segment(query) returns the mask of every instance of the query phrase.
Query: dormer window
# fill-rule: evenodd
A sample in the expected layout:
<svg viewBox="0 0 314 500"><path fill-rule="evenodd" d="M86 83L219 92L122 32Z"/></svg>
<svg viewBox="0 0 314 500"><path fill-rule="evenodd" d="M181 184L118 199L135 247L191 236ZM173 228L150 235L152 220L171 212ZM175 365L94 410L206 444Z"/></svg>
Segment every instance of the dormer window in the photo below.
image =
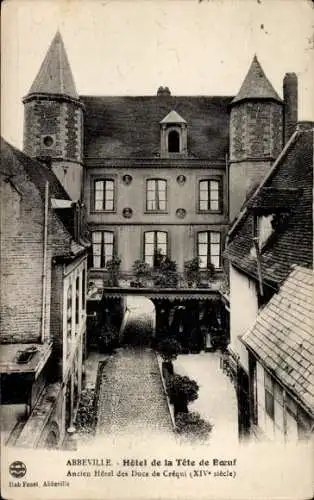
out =
<svg viewBox="0 0 314 500"><path fill-rule="evenodd" d="M168 135L168 152L171 153L179 153L180 151L180 136L178 131L176 130L171 130Z"/></svg>
<svg viewBox="0 0 314 500"><path fill-rule="evenodd" d="M284 230L290 214L301 193L300 189L292 188L273 188L263 187L258 194L250 199L247 206L253 217L253 245L251 249L251 256L256 258L256 253L262 251L272 237L277 233Z"/></svg>
<svg viewBox="0 0 314 500"><path fill-rule="evenodd" d="M161 152L160 150L161 157L168 158L170 157L183 156L187 154L187 123L176 111L172 110L160 123L161 127Z"/></svg>

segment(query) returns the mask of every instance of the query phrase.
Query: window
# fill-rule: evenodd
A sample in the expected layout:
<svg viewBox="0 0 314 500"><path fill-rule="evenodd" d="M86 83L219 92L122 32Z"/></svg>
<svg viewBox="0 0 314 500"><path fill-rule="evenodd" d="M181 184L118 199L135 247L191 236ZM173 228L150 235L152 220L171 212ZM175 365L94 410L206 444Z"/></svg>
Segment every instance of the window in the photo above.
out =
<svg viewBox="0 0 314 500"><path fill-rule="evenodd" d="M221 182L218 180L201 180L199 183L199 211L217 211L221 210Z"/></svg>
<svg viewBox="0 0 314 500"><path fill-rule="evenodd" d="M107 180L99 180L95 181L94 186L94 207L95 211L114 211L114 180Z"/></svg>
<svg viewBox="0 0 314 500"><path fill-rule="evenodd" d="M67 291L67 356L69 356L70 352L70 347L72 331L72 287L70 284Z"/></svg>
<svg viewBox="0 0 314 500"><path fill-rule="evenodd" d="M147 264L155 268L160 263L160 259L164 256L167 256L168 250L168 241L166 232L157 231L144 232L144 259Z"/></svg>
<svg viewBox="0 0 314 500"><path fill-rule="evenodd" d="M166 180L158 179L151 179L147 181L147 190L146 207L147 211L165 211L167 203L166 194L167 184Z"/></svg>
<svg viewBox="0 0 314 500"><path fill-rule="evenodd" d="M75 298L75 319L77 326L79 323L80 316L79 296L80 298L79 291L79 277L76 278Z"/></svg>
<svg viewBox="0 0 314 500"><path fill-rule="evenodd" d="M84 268L82 272L82 305L82 309L85 310L86 306L85 301L86 303L86 269Z"/></svg>
<svg viewBox="0 0 314 500"><path fill-rule="evenodd" d="M207 269L211 263L216 268L221 268L221 234L218 232L208 231L203 232L199 232L198 234L197 251L201 269Z"/></svg>
<svg viewBox="0 0 314 500"><path fill-rule="evenodd" d="M180 137L178 132L174 130L173 130L169 132L168 137L168 152L171 153L176 153L180 152Z"/></svg>
<svg viewBox="0 0 314 500"><path fill-rule="evenodd" d="M93 262L92 266L95 268L105 268L109 260L113 259L114 241L114 233L109 231L94 231L92 234L92 244L93 258Z"/></svg>
<svg viewBox="0 0 314 500"><path fill-rule="evenodd" d="M274 384L272 378L265 371L265 409L266 413L270 418L274 420Z"/></svg>

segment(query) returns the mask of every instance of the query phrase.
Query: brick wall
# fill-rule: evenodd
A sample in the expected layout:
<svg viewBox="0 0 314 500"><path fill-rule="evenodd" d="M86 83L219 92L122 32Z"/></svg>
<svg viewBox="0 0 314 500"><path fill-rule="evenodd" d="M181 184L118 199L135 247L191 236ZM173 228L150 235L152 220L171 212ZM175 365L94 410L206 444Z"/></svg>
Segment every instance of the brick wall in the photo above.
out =
<svg viewBox="0 0 314 500"><path fill-rule="evenodd" d="M37 100L25 103L24 118L24 151L32 157L41 156L50 156L53 158L62 158L69 161L82 162L82 126L83 114L81 108L77 107L74 103L49 100ZM54 139L53 145L47 148L43 142L43 137L47 135Z"/></svg>
<svg viewBox="0 0 314 500"><path fill-rule="evenodd" d="M40 340L41 336L42 306L43 241L44 229L44 201L33 184L29 182L21 167L11 164L10 169L13 175L14 185L1 181L2 218L1 251L0 259L1 269L0 339L0 343L25 342L35 342ZM51 265L52 257L69 251L71 237L53 213L49 211L49 217L48 234L47 275L45 296L46 300L45 331L46 339L49 335L50 325L50 311Z"/></svg>
<svg viewBox="0 0 314 500"><path fill-rule="evenodd" d="M234 107L231 112L230 121L230 161L241 161L250 158L276 158L282 149L282 108L280 104L272 102L245 102Z"/></svg>

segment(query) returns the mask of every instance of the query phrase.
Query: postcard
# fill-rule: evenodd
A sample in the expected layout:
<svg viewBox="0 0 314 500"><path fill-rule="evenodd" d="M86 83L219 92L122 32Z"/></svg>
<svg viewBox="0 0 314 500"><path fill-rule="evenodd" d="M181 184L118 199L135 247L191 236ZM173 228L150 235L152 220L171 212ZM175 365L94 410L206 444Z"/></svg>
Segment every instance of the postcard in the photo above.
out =
<svg viewBox="0 0 314 500"><path fill-rule="evenodd" d="M313 426L314 422L313 339L313 223L312 206L314 122L314 3L306 0L89 0L7 0L2 4L1 180L1 297L0 301L1 437L1 497L10 500L39 499L134 500L304 499L313 497Z"/></svg>

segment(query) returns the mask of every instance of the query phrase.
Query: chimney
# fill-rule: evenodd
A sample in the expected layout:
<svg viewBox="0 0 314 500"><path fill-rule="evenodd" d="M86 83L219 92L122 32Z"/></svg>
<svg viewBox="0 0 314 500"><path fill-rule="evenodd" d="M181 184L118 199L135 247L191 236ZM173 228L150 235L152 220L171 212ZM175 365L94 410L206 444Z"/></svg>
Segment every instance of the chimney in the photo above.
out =
<svg viewBox="0 0 314 500"><path fill-rule="evenodd" d="M284 78L283 83L284 112L284 144L286 144L289 139L292 135L296 129L298 118L298 84L297 77L295 73L287 73Z"/></svg>
<svg viewBox="0 0 314 500"><path fill-rule="evenodd" d="M171 94L169 87L165 86L167 87L160 86L157 91L157 96L170 96Z"/></svg>

